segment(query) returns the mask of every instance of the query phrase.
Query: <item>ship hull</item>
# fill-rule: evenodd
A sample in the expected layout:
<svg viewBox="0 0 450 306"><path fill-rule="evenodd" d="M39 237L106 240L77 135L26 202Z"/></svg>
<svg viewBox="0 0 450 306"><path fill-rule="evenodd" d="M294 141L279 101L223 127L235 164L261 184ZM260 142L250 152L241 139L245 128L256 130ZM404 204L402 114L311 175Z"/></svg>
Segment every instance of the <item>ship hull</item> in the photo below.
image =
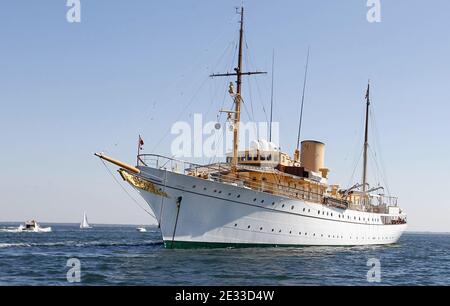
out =
<svg viewBox="0 0 450 306"><path fill-rule="evenodd" d="M149 189L136 188L152 210L160 226L164 243L167 248L226 247L310 246L314 245L343 246L391 244L397 242L406 228L406 224L385 225L381 220L381 214L341 209L301 200L295 200L224 183L206 180L169 171L147 167L140 167L141 173L139 177L153 186Z"/></svg>

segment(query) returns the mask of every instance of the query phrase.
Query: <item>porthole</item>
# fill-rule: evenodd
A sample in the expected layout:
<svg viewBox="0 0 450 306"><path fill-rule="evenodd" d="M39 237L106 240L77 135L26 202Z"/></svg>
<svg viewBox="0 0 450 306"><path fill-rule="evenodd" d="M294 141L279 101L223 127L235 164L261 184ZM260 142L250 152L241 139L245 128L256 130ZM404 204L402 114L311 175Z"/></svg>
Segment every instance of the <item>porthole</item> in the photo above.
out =
<svg viewBox="0 0 450 306"><path fill-rule="evenodd" d="M331 217L333 217L333 213L331 213Z"/></svg>
<svg viewBox="0 0 450 306"><path fill-rule="evenodd" d="M320 215L320 211L318 211L319 216Z"/></svg>
<svg viewBox="0 0 450 306"><path fill-rule="evenodd" d="M285 204L283 204L282 207L283 209L285 206Z"/></svg>
<svg viewBox="0 0 450 306"><path fill-rule="evenodd" d="M202 189L205 191L208 189L205 187Z"/></svg>
<svg viewBox="0 0 450 306"><path fill-rule="evenodd" d="M305 237L307 234L307 232L305 232Z"/></svg>
<svg viewBox="0 0 450 306"><path fill-rule="evenodd" d="M300 235L303 233L299 232L299 236Z"/></svg>
<svg viewBox="0 0 450 306"><path fill-rule="evenodd" d="M193 185L192 188L196 188L196 185Z"/></svg>
<svg viewBox="0 0 450 306"><path fill-rule="evenodd" d="M310 211L310 209L308 209L308 214Z"/></svg>
<svg viewBox="0 0 450 306"><path fill-rule="evenodd" d="M307 209L303 208L303 212L305 212L305 210Z"/></svg>
<svg viewBox="0 0 450 306"><path fill-rule="evenodd" d="M260 227L261 232L263 229L263 227Z"/></svg>
<svg viewBox="0 0 450 306"><path fill-rule="evenodd" d="M214 193L218 192L216 191L218 190L214 190Z"/></svg>
<svg viewBox="0 0 450 306"><path fill-rule="evenodd" d="M280 228L279 233L281 233L281 229Z"/></svg>
<svg viewBox="0 0 450 306"><path fill-rule="evenodd" d="M322 215L326 214L324 213L326 212L322 211Z"/></svg>
<svg viewBox="0 0 450 306"><path fill-rule="evenodd" d="M329 215L328 211L327 213L327 217Z"/></svg>
<svg viewBox="0 0 450 306"><path fill-rule="evenodd" d="M253 200L255 203L257 199L255 198Z"/></svg>
<svg viewBox="0 0 450 306"><path fill-rule="evenodd" d="M294 208L294 206L291 206L291 210L295 209Z"/></svg>
<svg viewBox="0 0 450 306"><path fill-rule="evenodd" d="M218 193L221 194L222 192L220 189Z"/></svg>
<svg viewBox="0 0 450 306"><path fill-rule="evenodd" d="M314 238L316 235L314 232L313 234Z"/></svg>
<svg viewBox="0 0 450 306"><path fill-rule="evenodd" d="M237 227L237 223L235 223L234 226Z"/></svg>
<svg viewBox="0 0 450 306"><path fill-rule="evenodd" d="M237 194L237 198L240 198L242 196L238 195Z"/></svg>
<svg viewBox="0 0 450 306"><path fill-rule="evenodd" d="M248 225L248 229L250 229L250 227L252 226Z"/></svg>
<svg viewBox="0 0 450 306"><path fill-rule="evenodd" d="M292 231L290 231L289 234L292 234Z"/></svg>
<svg viewBox="0 0 450 306"><path fill-rule="evenodd" d="M231 196L231 193L228 193L228 196Z"/></svg>
<svg viewBox="0 0 450 306"><path fill-rule="evenodd" d="M275 202L272 202L272 206L276 205L275 204Z"/></svg>
<svg viewBox="0 0 450 306"><path fill-rule="evenodd" d="M273 232L274 232L274 229L270 230Z"/></svg>
<svg viewBox="0 0 450 306"><path fill-rule="evenodd" d="M261 200L261 203L264 203L264 200Z"/></svg>

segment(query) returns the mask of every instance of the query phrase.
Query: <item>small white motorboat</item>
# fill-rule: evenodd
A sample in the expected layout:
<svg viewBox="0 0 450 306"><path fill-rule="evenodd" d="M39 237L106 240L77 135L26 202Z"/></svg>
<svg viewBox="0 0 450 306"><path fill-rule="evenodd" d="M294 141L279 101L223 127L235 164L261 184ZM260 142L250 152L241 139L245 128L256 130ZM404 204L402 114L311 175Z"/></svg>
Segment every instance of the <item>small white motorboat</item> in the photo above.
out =
<svg viewBox="0 0 450 306"><path fill-rule="evenodd" d="M50 232L52 231L51 227L45 227L47 228L40 227L40 225L34 220L30 220L32 221L26 221L24 225L20 225L18 229L16 230L19 232Z"/></svg>
<svg viewBox="0 0 450 306"><path fill-rule="evenodd" d="M138 227L136 230L140 232L147 232L146 228L144 227Z"/></svg>

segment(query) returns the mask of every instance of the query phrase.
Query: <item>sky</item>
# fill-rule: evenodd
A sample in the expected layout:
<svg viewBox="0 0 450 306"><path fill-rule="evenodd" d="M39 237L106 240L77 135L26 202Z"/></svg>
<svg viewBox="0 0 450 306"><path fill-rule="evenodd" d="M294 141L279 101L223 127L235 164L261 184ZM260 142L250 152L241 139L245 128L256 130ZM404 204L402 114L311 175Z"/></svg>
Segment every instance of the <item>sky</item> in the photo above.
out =
<svg viewBox="0 0 450 306"><path fill-rule="evenodd" d="M0 222L36 219L42 222L80 222L86 210L91 223L150 224L154 222L130 197L145 205L136 192L123 184L129 194L125 193L107 170L117 175L112 165L107 169L92 153L104 152L131 164L135 162L137 137L140 133L145 141L144 152L170 155L172 141L171 126L178 121L192 122L194 113L203 113L205 120L217 120L218 110L229 102L225 96L230 79L209 79L209 73L230 71L238 32L238 17L234 10L242 1L173 0L161 1L81 0L81 23L69 23L66 18L68 8L65 0L52 1L0 0ZM399 197L399 204L408 213L409 231L450 231L450 205L447 193L450 187L450 144L447 140L450 129L450 39L448 34L450 2L446 0L421 1L417 0L381 1L381 22L369 23L366 16L369 9L364 0L334 1L330 0L290 1L246 0L246 43L244 65L246 69L271 71L273 49L275 54L274 120L280 122L280 147L291 154L296 146L301 91L307 48L311 51L301 139L316 139L326 143L326 166L331 169L330 182L346 187L361 179L360 158L363 143L364 97L369 78L371 83L372 109L369 178L375 185L380 181L387 182L391 193ZM271 79L269 75L245 78L243 95L250 115L244 114L243 120L267 121Z"/></svg>

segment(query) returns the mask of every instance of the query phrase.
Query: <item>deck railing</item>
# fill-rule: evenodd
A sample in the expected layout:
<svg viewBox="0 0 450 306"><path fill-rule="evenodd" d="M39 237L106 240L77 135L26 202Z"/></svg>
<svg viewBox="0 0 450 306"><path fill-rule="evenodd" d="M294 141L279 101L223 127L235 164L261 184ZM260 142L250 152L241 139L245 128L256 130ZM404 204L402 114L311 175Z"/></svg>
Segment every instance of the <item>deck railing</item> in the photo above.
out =
<svg viewBox="0 0 450 306"><path fill-rule="evenodd" d="M360 203L350 202L331 198L326 194L312 190L280 184L276 184L260 180L254 180L250 178L241 177L237 178L231 174L230 165L226 163L219 163L207 165L201 165L177 159L154 154L143 154L138 156L138 166L145 166L159 169L163 169L171 172L198 177L208 180L246 188L272 194L280 195L289 198L300 199L342 208L349 207L356 208L365 206L365 210L382 213L386 213L387 207L397 206L397 198L380 195L375 195L367 197ZM238 169L252 170L255 167L238 165ZM274 171L272 175L281 175Z"/></svg>

